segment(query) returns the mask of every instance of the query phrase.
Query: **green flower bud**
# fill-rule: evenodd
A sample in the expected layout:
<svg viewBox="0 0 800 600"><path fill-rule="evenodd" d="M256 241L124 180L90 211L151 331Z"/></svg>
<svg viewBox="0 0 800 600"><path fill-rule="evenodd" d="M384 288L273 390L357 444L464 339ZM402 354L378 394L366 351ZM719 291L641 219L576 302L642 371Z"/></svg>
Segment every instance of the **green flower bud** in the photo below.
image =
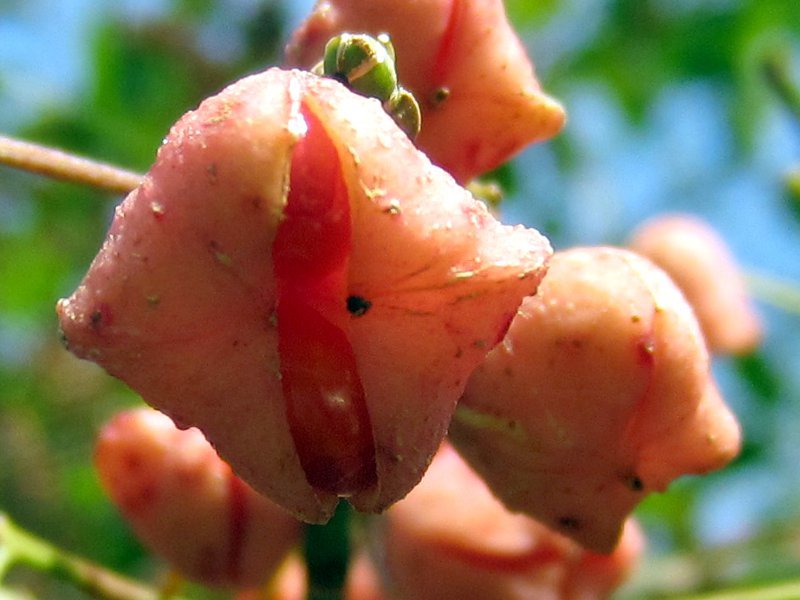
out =
<svg viewBox="0 0 800 600"><path fill-rule="evenodd" d="M356 92L369 97L374 97L385 103L391 98L397 87L397 78L394 61L394 50L387 36L383 35L377 38L364 34L349 34L345 33L331 39L326 46L323 61L323 74L339 79L348 85Z"/></svg>
<svg viewBox="0 0 800 600"><path fill-rule="evenodd" d="M399 85L395 66L396 54L392 43L388 35L383 33L375 37L365 34L357 34L343 33L331 39L326 45L323 60L314 67L313 71L318 74L334 78L345 84L353 91L364 96L375 98L382 102L385 110L406 133L413 140L419 132L421 124L421 114L419 106L411 92Z"/></svg>
<svg viewBox="0 0 800 600"><path fill-rule="evenodd" d="M394 94L384 105L385 110L406 133L412 140L416 137L420 130L421 124L421 112L418 104L412 93L399 85Z"/></svg>

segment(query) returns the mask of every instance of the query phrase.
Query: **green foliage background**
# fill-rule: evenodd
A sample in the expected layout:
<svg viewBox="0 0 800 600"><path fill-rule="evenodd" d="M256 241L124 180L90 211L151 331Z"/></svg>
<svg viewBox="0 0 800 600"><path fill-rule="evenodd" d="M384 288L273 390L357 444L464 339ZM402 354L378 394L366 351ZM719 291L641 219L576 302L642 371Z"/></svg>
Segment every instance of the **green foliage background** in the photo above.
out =
<svg viewBox="0 0 800 600"><path fill-rule="evenodd" d="M496 174L509 192L504 217L544 229L558 247L588 243L621 243L633 225L650 214L668 210L692 210L717 224L747 268L762 275L752 283L769 327L765 344L755 355L738 360L718 359L715 366L726 397L741 417L747 439L743 455L730 469L706 478L680 481L666 495L650 498L638 512L651 539L647 562L621 597L650 597L800 578L800 472L799 343L800 293L794 281L800 281L800 199L785 182L800 151L800 105L775 77L800 82L800 3L789 0L508 0L507 7L530 49L545 89L565 102L572 119L559 139L531 149ZM127 389L92 365L76 361L58 345L54 301L72 291L102 241L116 199L86 189L0 168L0 508L26 527L64 547L133 576L151 579L164 567L141 548L100 491L91 466L93 434L118 408L139 402ZM10 75L0 70L0 106L13 107L14 122L0 117L4 131L144 172L171 123L202 99L238 77L278 61L288 25L289 5L277 0L164 0L155 16L131 20L123 8L87 0L86 77L73 96L50 98L33 111L11 94ZM36 597L81 598L79 592L20 568L5 579L8 588L27 589ZM33 3L0 1L0 22L20 18ZM196 597L216 597L211 592L196 589ZM696 163L681 163L684 150ZM637 188L637 173L648 173ZM0 57L6 43L0 32Z"/></svg>

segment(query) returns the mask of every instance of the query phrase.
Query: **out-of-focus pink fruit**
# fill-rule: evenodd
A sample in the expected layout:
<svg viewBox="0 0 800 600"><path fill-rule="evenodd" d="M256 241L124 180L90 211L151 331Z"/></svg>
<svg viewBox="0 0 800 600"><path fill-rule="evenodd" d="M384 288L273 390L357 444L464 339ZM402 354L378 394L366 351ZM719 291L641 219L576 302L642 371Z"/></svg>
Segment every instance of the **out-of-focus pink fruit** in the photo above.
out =
<svg viewBox="0 0 800 600"><path fill-rule="evenodd" d="M144 544L186 577L212 586L255 587L266 583L300 537L301 524L289 513L256 492L233 474L229 466L222 461L198 429L179 430L168 417L152 409L138 409L120 413L103 428L96 445L95 464L103 486Z"/></svg>
<svg viewBox="0 0 800 600"><path fill-rule="evenodd" d="M647 257L667 272L681 289L694 309L711 352L745 354L755 349L762 337L762 324L748 297L740 270L727 245L711 226L698 218L687 215L668 215L655 218L641 226L632 237L629 245L634 251Z"/></svg>
<svg viewBox="0 0 800 600"><path fill-rule="evenodd" d="M307 569L300 553L292 553L280 567L267 588L246 590L237 594L235 600L307 600Z"/></svg>
<svg viewBox="0 0 800 600"><path fill-rule="evenodd" d="M722 467L739 452L740 434L737 422L720 397L709 372L709 356L692 309L669 277L652 263L628 250L609 248L581 248L555 254L537 295L524 301L504 340L472 375L450 428L451 441L510 510L527 513L597 552L609 552L615 546L628 513L649 491L663 491L671 481L682 474L698 474Z"/></svg>
<svg viewBox="0 0 800 600"><path fill-rule="evenodd" d="M284 563L276 574L268 590L255 590L238 594L235 600L304 600L308 597L307 568L299 555L293 554ZM342 593L344 600L390 600L383 592L380 585L379 576L363 548L358 548L351 559L344 589Z"/></svg>
<svg viewBox="0 0 800 600"><path fill-rule="evenodd" d="M509 513L451 447L445 444L439 451L422 481L410 494L387 511L381 528L382 540L378 554L384 557L383 569L387 576L387 597L420 600L449 600L455 598L480 598L484 600L589 600L607 597L627 576L643 548L643 537L634 523L630 522L619 546L611 555L599 555L583 549L579 545L527 516Z"/></svg>
<svg viewBox="0 0 800 600"><path fill-rule="evenodd" d="M420 0L409 2L386 0L320 0L309 17L293 35L287 48L287 61L293 65L311 67L321 59L326 42L333 36L344 32L377 34L388 33L397 52L397 67L400 83L415 94L422 111L422 128L416 143L436 163L464 182L503 163L528 144L549 138L560 130L565 120L564 110L557 102L542 92L529 58L507 19L502 0Z"/></svg>
<svg viewBox="0 0 800 600"><path fill-rule="evenodd" d="M380 575L366 549L363 548L356 552L351 561L348 572L344 593L344 600L393 600L394 597L387 596L384 591Z"/></svg>
<svg viewBox="0 0 800 600"><path fill-rule="evenodd" d="M197 426L241 478L306 522L327 521L341 496L362 511L379 512L413 488L439 444L470 372L502 337L523 297L535 291L551 251L546 239L533 230L503 226L448 175L432 165L376 103L352 93L337 82L304 72L273 69L237 82L183 117L172 129L142 185L120 205L104 245L77 290L57 306L65 341L74 354L97 362L183 426Z"/></svg>

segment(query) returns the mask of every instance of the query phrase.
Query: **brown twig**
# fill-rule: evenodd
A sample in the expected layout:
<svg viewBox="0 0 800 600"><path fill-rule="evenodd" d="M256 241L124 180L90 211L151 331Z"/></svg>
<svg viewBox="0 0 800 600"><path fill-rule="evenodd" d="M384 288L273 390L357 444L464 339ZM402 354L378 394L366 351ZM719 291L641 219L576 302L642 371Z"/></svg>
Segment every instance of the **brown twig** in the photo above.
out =
<svg viewBox="0 0 800 600"><path fill-rule="evenodd" d="M94 187L114 193L128 193L141 183L142 175L104 163L81 157L56 149L0 135L0 164L24 170L44 176Z"/></svg>

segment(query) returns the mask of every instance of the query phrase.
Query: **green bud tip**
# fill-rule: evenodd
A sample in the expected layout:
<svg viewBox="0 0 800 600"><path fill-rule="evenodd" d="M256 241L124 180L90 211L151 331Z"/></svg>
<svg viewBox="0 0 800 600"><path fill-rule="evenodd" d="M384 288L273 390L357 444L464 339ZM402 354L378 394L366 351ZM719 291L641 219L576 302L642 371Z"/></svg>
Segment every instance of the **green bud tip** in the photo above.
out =
<svg viewBox="0 0 800 600"><path fill-rule="evenodd" d="M397 78L393 56L394 52L388 39L382 41L366 34L352 34L344 33L330 40L326 46L323 61L323 74L337 79L348 85L356 92L366 96L378 98L382 103L390 99L397 86Z"/></svg>
<svg viewBox="0 0 800 600"><path fill-rule="evenodd" d="M361 95L378 99L383 105L385 110L406 133L413 140L421 129L421 115L419 106L413 94L398 84L396 69L396 53L389 36L383 32L376 37L366 34L342 33L329 41L326 45L322 61L314 67L313 71L318 74L336 79L346 85L353 91Z"/></svg>
<svg viewBox="0 0 800 600"><path fill-rule="evenodd" d="M412 140L416 138L421 128L421 113L420 108L413 94L401 86L398 86L395 93L384 106L386 111L392 116L395 121L406 133Z"/></svg>

